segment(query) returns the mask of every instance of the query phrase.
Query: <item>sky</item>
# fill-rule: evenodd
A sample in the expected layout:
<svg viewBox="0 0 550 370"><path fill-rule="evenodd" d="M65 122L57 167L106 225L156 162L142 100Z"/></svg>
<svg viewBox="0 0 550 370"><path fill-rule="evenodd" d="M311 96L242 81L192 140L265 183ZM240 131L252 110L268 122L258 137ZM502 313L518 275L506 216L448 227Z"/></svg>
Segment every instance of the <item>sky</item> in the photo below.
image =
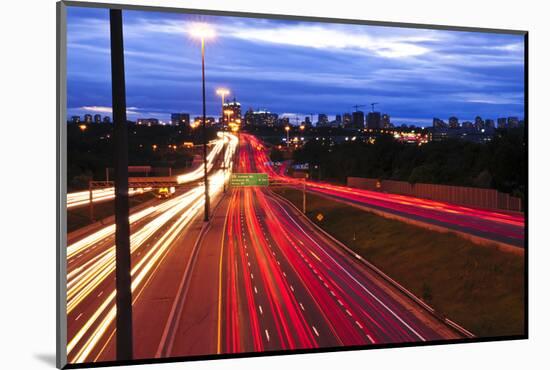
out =
<svg viewBox="0 0 550 370"><path fill-rule="evenodd" d="M123 21L128 119L155 117L169 122L171 112L188 112L192 117L202 112L200 42L190 36L190 31L198 23L208 24L217 35L206 43L206 77L207 115L219 116L222 103L214 91L219 87L227 87L241 104L243 112L249 108L266 110L293 118L307 115L324 113L331 117L355 110L354 105L366 105L361 110L368 112L374 102L376 110L390 115L395 124L431 124L433 116L446 120L453 115L462 120L473 120L476 115L489 118L524 116L524 44L522 35L451 31L234 17L124 10ZM100 114L111 115L109 14L107 9L67 7L67 67L68 115Z"/></svg>

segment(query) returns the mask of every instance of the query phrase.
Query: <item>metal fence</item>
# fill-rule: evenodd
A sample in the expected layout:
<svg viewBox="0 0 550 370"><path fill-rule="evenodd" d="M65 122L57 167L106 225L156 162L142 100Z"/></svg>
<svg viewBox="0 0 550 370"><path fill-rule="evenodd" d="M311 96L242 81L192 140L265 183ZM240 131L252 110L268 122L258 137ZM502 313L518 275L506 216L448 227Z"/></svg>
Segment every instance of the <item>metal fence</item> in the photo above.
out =
<svg viewBox="0 0 550 370"><path fill-rule="evenodd" d="M522 212L522 202L520 198L511 196L508 194L499 192L494 189L489 189L446 185L418 183L414 185L404 181L382 180L354 177L347 177L347 186L361 189L413 196L421 198L458 204L482 208L515 211Z"/></svg>

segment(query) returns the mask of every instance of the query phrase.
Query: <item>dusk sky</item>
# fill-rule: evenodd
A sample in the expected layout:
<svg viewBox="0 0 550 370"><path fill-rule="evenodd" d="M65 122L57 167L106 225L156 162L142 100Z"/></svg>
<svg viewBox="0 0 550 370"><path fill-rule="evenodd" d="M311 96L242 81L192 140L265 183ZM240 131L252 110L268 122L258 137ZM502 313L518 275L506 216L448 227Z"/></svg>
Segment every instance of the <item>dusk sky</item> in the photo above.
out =
<svg viewBox="0 0 550 370"><path fill-rule="evenodd" d="M201 113L201 90L200 43L189 36L189 28L198 21L212 24L217 37L206 44L207 115L220 115L220 98L214 94L217 87L228 87L244 108L263 109L289 116L314 114L325 113L330 117L352 111L355 104L364 104L363 111L369 111L371 102L377 102L376 110L390 114L393 123L431 124L433 116L447 120L452 114L462 120L473 120L476 115L495 119L502 116L524 116L524 36L497 34L414 29L244 18L178 14L123 10L128 119L153 117L169 121L171 112L189 112L192 117ZM68 7L68 115L94 113L111 115L109 14L107 9Z"/></svg>

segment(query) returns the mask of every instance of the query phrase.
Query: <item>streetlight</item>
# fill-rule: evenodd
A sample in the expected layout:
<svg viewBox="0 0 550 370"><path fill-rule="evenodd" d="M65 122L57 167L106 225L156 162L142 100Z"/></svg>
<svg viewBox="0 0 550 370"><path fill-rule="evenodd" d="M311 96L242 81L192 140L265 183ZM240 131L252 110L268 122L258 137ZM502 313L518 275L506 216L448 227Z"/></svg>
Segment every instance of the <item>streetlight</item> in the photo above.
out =
<svg viewBox="0 0 550 370"><path fill-rule="evenodd" d="M234 112L232 110L228 109L229 110L224 110L224 115L227 115L227 122L229 125L229 123L231 119L231 114L232 116Z"/></svg>
<svg viewBox="0 0 550 370"><path fill-rule="evenodd" d="M290 126L286 125L288 126L285 126L286 135L287 149L289 146L289 136Z"/></svg>
<svg viewBox="0 0 550 370"><path fill-rule="evenodd" d="M202 23L197 23L190 30L190 35L195 38L200 39L201 43L202 80L202 106L203 110L202 114L203 138L203 154L204 174L205 196L205 203L204 220L205 222L209 220L209 191L207 171L207 142L206 119L205 72L205 40L213 38L215 34L214 30L209 25Z"/></svg>

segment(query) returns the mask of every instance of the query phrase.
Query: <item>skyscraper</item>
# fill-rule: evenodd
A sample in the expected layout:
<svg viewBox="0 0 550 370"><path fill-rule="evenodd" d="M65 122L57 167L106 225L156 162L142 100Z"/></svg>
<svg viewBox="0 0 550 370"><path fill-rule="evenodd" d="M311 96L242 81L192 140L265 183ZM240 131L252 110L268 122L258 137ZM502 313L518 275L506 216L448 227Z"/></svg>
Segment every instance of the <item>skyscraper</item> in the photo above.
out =
<svg viewBox="0 0 550 370"><path fill-rule="evenodd" d="M101 115L99 114L95 114L94 117L94 123L98 124L101 123Z"/></svg>
<svg viewBox="0 0 550 370"><path fill-rule="evenodd" d="M92 123L92 120L93 118L91 114L85 114L84 117L84 121L87 125L88 124Z"/></svg>
<svg viewBox="0 0 550 370"><path fill-rule="evenodd" d="M245 118L245 122L249 117L251 119L251 124L255 126L265 126L272 127L277 125L279 121L278 114L274 113L264 110L260 110L254 111L249 115L251 116ZM248 116L248 111L247 114ZM287 118L289 117L284 117Z"/></svg>
<svg viewBox="0 0 550 370"><path fill-rule="evenodd" d="M254 112L252 108L250 108L245 112L244 119L244 123L246 126L253 125L254 123Z"/></svg>
<svg viewBox="0 0 550 370"><path fill-rule="evenodd" d="M453 116L452 116L450 117L449 118L449 128L456 129L454 128L459 128L459 121L457 117Z"/></svg>
<svg viewBox="0 0 550 370"><path fill-rule="evenodd" d="M390 116L387 114L383 114L381 118L381 127L384 128L389 128L391 127L391 123Z"/></svg>
<svg viewBox="0 0 550 370"><path fill-rule="evenodd" d="M317 125L318 127L322 127L327 126L329 122L328 117L326 114L321 113L319 114L318 115L318 120Z"/></svg>
<svg viewBox="0 0 550 370"><path fill-rule="evenodd" d="M367 127L370 129L379 129L382 127L381 124L381 116L380 112L369 112L367 118Z"/></svg>
<svg viewBox="0 0 550 370"><path fill-rule="evenodd" d="M71 117L71 122L75 124L81 123L80 122L80 116L76 115L75 115Z"/></svg>
<svg viewBox="0 0 550 370"><path fill-rule="evenodd" d="M506 128L507 126L507 119L502 117L497 119L497 127L500 129Z"/></svg>
<svg viewBox="0 0 550 370"><path fill-rule="evenodd" d="M365 123L364 112L358 110L352 113L352 118L351 127L354 128L362 129L365 127L364 124Z"/></svg>
<svg viewBox="0 0 550 370"><path fill-rule="evenodd" d="M475 126L476 130L480 130L484 128L484 123L483 119L479 116L476 116L474 122L474 128Z"/></svg>
<svg viewBox="0 0 550 370"><path fill-rule="evenodd" d="M239 102L238 103L234 97L233 101L228 102L224 103L223 108L224 106L224 111L229 110L232 112L229 117L231 121L241 120L241 106Z"/></svg>
<svg viewBox="0 0 550 370"><path fill-rule="evenodd" d="M433 128L437 129L440 128L445 128L446 126L445 122L442 120L438 118L433 118Z"/></svg>
<svg viewBox="0 0 550 370"><path fill-rule="evenodd" d="M347 128L351 127L352 123L352 115L349 113L344 113L343 116L343 127Z"/></svg>

